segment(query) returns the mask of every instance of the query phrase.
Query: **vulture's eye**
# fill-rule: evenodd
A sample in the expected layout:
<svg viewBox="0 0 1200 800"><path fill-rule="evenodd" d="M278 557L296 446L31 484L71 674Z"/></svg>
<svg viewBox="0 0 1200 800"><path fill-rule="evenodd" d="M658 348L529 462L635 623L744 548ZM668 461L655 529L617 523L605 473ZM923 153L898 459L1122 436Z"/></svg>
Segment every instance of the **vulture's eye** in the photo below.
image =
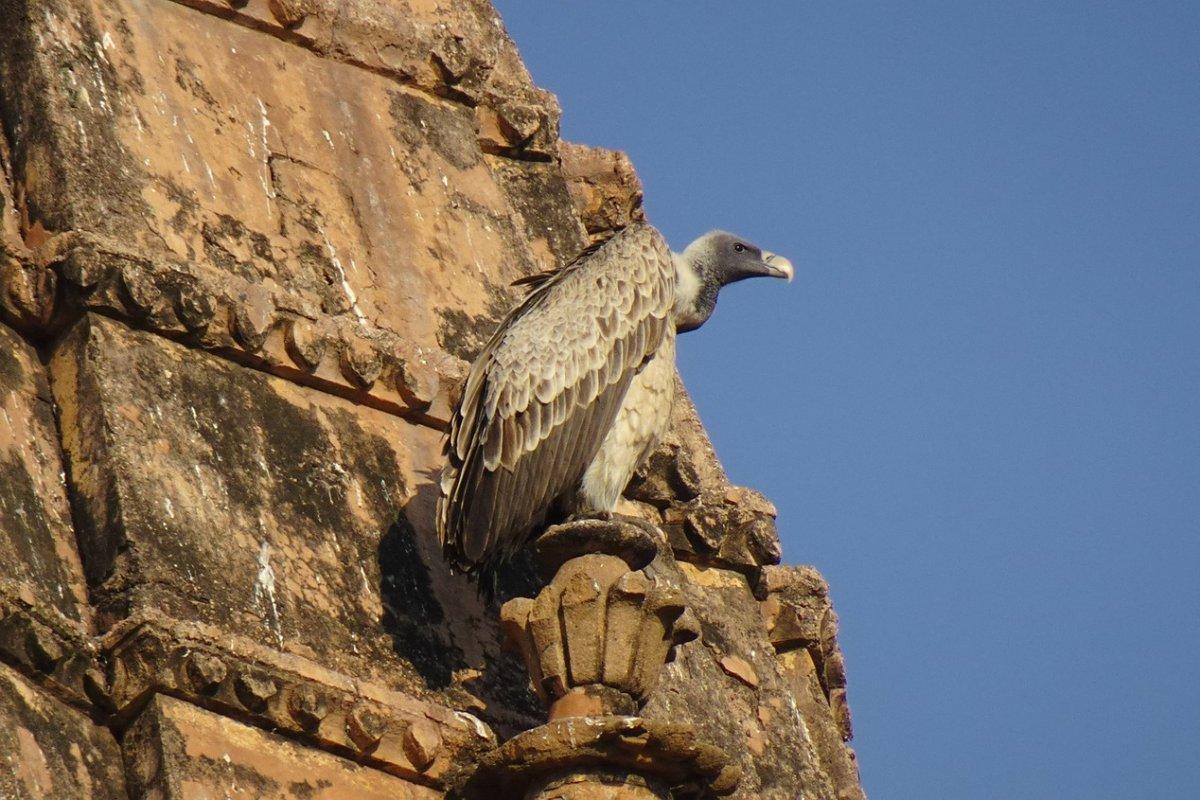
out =
<svg viewBox="0 0 1200 800"><path fill-rule="evenodd" d="M743 252L746 250L746 246L741 243L734 243L734 250L737 252Z"/></svg>

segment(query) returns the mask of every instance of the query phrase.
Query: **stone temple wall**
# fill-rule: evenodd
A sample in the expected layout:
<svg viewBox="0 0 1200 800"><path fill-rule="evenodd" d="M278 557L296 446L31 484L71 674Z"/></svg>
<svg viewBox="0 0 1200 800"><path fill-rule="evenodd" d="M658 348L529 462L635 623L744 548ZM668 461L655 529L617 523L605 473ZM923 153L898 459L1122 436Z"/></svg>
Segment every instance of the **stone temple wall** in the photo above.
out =
<svg viewBox="0 0 1200 800"><path fill-rule="evenodd" d="M505 740L546 720L521 660L502 647L499 612L442 564L431 526L447 410L469 360L515 297L512 280L553 266L640 214L640 185L624 155L560 142L556 99L535 86L487 0L0 0L0 798L422 798L452 795L478 762ZM771 503L753 491L729 486L689 402L679 402L674 432L630 488L625 510L658 524L671 542L667 558L703 635L679 648L641 714L684 724L729 756L739 797L860 798L834 616L822 578L809 567L781 567ZM507 596L537 591L528 572L514 571L503 588Z"/></svg>

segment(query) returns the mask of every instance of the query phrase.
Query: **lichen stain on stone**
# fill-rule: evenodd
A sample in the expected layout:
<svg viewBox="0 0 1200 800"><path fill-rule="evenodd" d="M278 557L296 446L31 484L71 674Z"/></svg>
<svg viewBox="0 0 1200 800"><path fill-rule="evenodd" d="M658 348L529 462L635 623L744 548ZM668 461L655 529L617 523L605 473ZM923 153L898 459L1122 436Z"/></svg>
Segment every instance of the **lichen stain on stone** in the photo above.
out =
<svg viewBox="0 0 1200 800"><path fill-rule="evenodd" d="M355 501L349 504L367 524L375 525L380 520L393 520L411 491L409 481L397 461L398 455L395 446L385 436L371 432L364 426L364 415L357 415L343 406L325 410L324 416L334 433L341 453L352 454L355 466L353 481Z"/></svg>
<svg viewBox="0 0 1200 800"><path fill-rule="evenodd" d="M414 152L424 145L457 169L466 170L476 165L481 159L481 153L476 142L471 115L462 108L439 105L416 95L401 91L390 91L389 112L394 122L392 130L397 139L406 144Z"/></svg>
<svg viewBox="0 0 1200 800"><path fill-rule="evenodd" d="M0 452L0 472L5 478L0 484L0 526L3 526L4 538L12 548L16 566L21 572L37 576L41 582L61 581L66 577L51 567L57 565L52 552L54 535L46 520L47 515L38 488L29 475L25 464L12 455ZM0 541L0 554L5 549Z"/></svg>
<svg viewBox="0 0 1200 800"><path fill-rule="evenodd" d="M468 362L473 361L485 344L498 323L486 317L472 316L457 308L448 308L438 311L440 319L437 331L438 344L443 350Z"/></svg>
<svg viewBox="0 0 1200 800"><path fill-rule="evenodd" d="M211 108L218 108L218 102L207 89L196 73L197 66L185 57L176 55L175 60L175 80L180 87Z"/></svg>
<svg viewBox="0 0 1200 800"><path fill-rule="evenodd" d="M39 57L52 59L60 71L59 82L51 90L31 74L17 78L27 89L47 94L61 94L62 101L73 110L76 126L55 125L54 104L43 99L26 108L24 142L53 143L53 148L22 148L17 154L18 170L30 190L25 202L29 217L51 231L88 229L133 237L153 214L139 194L144 177L142 166L130 158L117 133L118 113L125 108L125 85L103 48L104 34L92 15L62 2L40 3L47 35L38 42L22 41L17 47L44 51Z"/></svg>
<svg viewBox="0 0 1200 800"><path fill-rule="evenodd" d="M311 779L303 781L294 781L286 785L287 797L294 797L298 800L317 800L326 796L326 792L335 785L332 781L325 779Z"/></svg>
<svg viewBox="0 0 1200 800"><path fill-rule="evenodd" d="M264 262L274 267L273 254L268 240L263 234L249 230L237 219L224 214L209 215L200 225L204 251L211 263L223 270L252 282L258 282L274 273L275 269L265 269L261 266Z"/></svg>
<svg viewBox="0 0 1200 800"><path fill-rule="evenodd" d="M484 313L480 315L471 315L458 308L446 308L438 310L439 323L437 331L438 344L443 350L468 362L472 362L493 334L503 318L516 303L515 296L484 279L483 285L485 304Z"/></svg>
<svg viewBox="0 0 1200 800"><path fill-rule="evenodd" d="M19 345L14 335L0 329L0 339L10 340L0 344L0 393L6 396L15 392L26 384L26 375L22 362L16 355L16 349Z"/></svg>
<svg viewBox="0 0 1200 800"><path fill-rule="evenodd" d="M530 239L531 249L545 248L544 260L548 255L551 262L547 267L570 262L587 244L586 232L574 212L565 180L555 165L490 158L489 162L509 201L525 224L521 227Z"/></svg>

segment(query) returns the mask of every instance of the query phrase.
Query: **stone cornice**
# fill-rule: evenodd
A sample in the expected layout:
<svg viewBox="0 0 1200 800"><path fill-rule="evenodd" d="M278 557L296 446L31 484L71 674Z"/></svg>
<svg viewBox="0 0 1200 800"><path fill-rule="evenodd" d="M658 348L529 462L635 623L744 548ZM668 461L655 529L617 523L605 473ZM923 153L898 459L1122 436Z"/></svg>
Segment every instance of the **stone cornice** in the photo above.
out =
<svg viewBox="0 0 1200 800"><path fill-rule="evenodd" d="M66 702L89 712L94 718L122 728L155 693L167 694L419 783L440 787L458 763L472 762L497 744L494 733L476 717L340 674L301 657L274 651L205 626L164 619L127 619L101 637L87 637L65 622L46 618L32 605L0 584L0 662L12 666Z"/></svg>
<svg viewBox="0 0 1200 800"><path fill-rule="evenodd" d="M398 335L343 316L324 315L314 301L275 284L263 285L192 263L143 254L107 237L87 232L71 232L53 237L28 258L0 261L0 286L45 285L56 290L20 295L30 299L22 305L10 304L6 316L14 322L42 320L35 333L59 330L82 312L96 312L286 379L439 429L446 425L454 391L466 370L466 363L449 354L416 345Z"/></svg>
<svg viewBox="0 0 1200 800"><path fill-rule="evenodd" d="M527 160L551 160L556 154L561 111L553 94L534 86L491 3L479 2L464 4L475 13L455 15L448 26L446 16L415 11L404 2L321 0L170 0L177 3L297 45L323 57L357 66L433 96L473 107L480 143L485 152Z"/></svg>

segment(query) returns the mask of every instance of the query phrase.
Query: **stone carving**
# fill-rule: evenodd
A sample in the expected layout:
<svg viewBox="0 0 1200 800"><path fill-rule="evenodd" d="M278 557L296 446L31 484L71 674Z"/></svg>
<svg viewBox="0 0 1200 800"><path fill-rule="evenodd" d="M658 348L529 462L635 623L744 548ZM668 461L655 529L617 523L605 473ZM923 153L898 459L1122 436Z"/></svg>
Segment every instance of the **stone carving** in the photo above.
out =
<svg viewBox="0 0 1200 800"><path fill-rule="evenodd" d="M538 543L544 566L555 571L552 580L535 598L516 598L503 605L502 620L506 636L523 656L537 694L550 708L551 720L571 716L633 713L649 693L676 646L695 639L700 634L678 591L646 570L657 551L644 529L627 523L585 520L549 529ZM605 551L590 552L600 540Z"/></svg>
<svg viewBox="0 0 1200 800"><path fill-rule="evenodd" d="M484 797L500 791L502 797L603 797L603 787L621 786L619 797L717 796L735 790L740 774L719 748L698 741L691 726L644 720L635 716L656 684L663 665L673 658L675 648L700 636L699 625L683 602L682 594L652 567L663 535L657 529L638 520L611 519L581 520L549 528L535 544L543 573L551 578L535 598L516 598L504 604L500 614L508 644L521 652L536 692L549 707L550 723L518 735L486 757L462 790L467 797Z"/></svg>
<svg viewBox="0 0 1200 800"><path fill-rule="evenodd" d="M295 668L265 663L261 655L231 653L228 641L220 648L197 638L190 638L150 621L108 635L104 649L110 678L108 682L89 665L79 679L83 687L90 678L104 688L88 689L90 698L103 692L105 706L120 720L139 712L141 699L154 692L178 696L204 708L228 714L265 729L284 732L324 749L403 777L436 786L463 760L471 760L494 745L494 734L475 718L391 692L375 689L332 674L304 675ZM0 647L4 647L6 626L0 622Z"/></svg>
<svg viewBox="0 0 1200 800"><path fill-rule="evenodd" d="M241 279L216 275L191 264L150 257L98 234L71 233L55 237L36 252L37 268L0 258L0 273L12 286L37 274L46 286L62 285L66 290L59 305L25 306L8 314L25 320L37 314L44 330L59 330L81 312L95 311L203 348L245 364L436 427L444 427L450 405L448 393L466 371L466 363L448 354L425 351L396 334L338 318L323 317L302 298L279 291L274 293Z"/></svg>
<svg viewBox="0 0 1200 800"><path fill-rule="evenodd" d="M15 667L71 704L82 707L96 707L104 711L109 707L107 683L99 654L91 642L74 630L48 619L39 619L35 612L0 595L0 660Z"/></svg>
<svg viewBox="0 0 1200 800"><path fill-rule="evenodd" d="M741 774L720 749L697 741L691 726L646 721L637 717L619 716L565 718L518 735L484 757L467 786L457 794L467 800L488 798L492 800L573 798L592 800L611 797L626 800L723 796L735 790Z"/></svg>

